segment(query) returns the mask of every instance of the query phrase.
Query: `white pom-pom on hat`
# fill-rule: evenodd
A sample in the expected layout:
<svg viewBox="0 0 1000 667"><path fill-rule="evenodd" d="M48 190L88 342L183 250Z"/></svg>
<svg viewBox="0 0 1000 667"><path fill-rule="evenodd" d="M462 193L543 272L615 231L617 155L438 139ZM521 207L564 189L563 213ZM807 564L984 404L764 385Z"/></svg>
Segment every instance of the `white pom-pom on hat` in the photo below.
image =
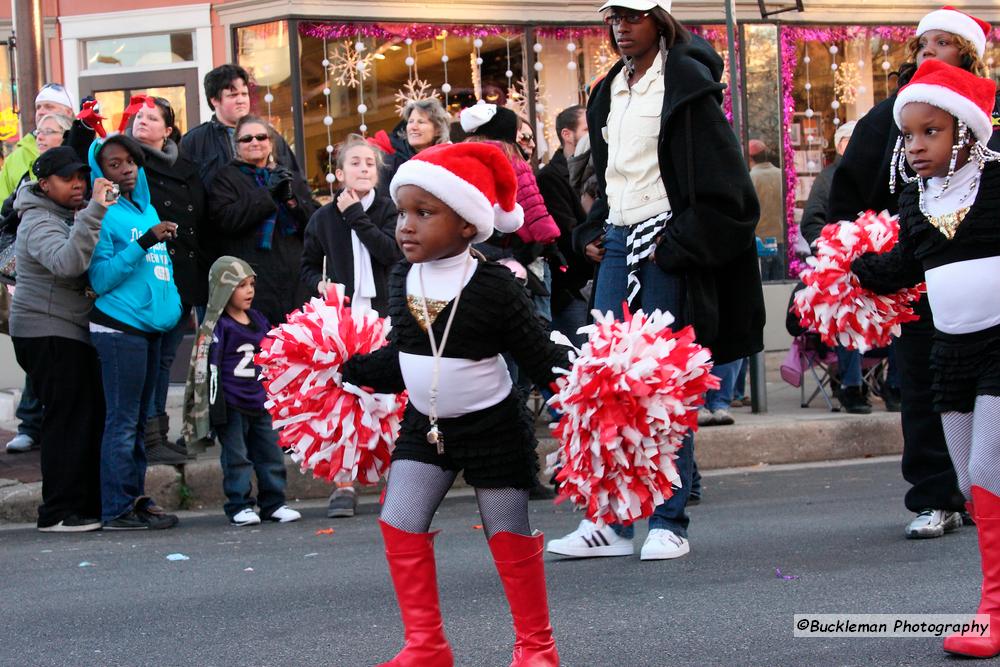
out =
<svg viewBox="0 0 1000 667"><path fill-rule="evenodd" d="M481 100L476 104L462 110L460 116L460 123L463 130L467 133L471 133L483 125L491 121L498 111L496 104L488 104Z"/></svg>

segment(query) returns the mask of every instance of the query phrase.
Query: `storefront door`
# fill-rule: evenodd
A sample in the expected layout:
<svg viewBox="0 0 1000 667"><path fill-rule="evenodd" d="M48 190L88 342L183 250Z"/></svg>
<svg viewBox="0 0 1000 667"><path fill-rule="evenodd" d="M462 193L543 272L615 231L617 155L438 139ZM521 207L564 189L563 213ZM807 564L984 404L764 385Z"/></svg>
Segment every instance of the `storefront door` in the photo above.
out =
<svg viewBox="0 0 1000 667"><path fill-rule="evenodd" d="M107 125L109 130L117 128L121 115L131 96L141 94L162 97L169 101L175 112L178 129L183 133L199 123L199 99L200 89L197 68L186 68L173 70L123 74L110 74L80 77L80 99L91 94L100 102L103 115L109 119Z"/></svg>

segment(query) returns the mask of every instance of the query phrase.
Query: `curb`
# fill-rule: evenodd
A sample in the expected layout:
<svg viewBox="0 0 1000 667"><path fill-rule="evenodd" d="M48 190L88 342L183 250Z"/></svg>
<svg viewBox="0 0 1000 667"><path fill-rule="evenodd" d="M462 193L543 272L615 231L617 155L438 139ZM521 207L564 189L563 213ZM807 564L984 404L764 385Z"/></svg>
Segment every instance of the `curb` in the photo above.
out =
<svg viewBox="0 0 1000 667"><path fill-rule="evenodd" d="M822 461L896 455L902 453L902 437L898 414L883 413L856 417L840 415L826 418L769 420L699 430L695 440L697 461L701 470L754 466L764 464L808 463ZM187 464L181 469L169 466L151 466L147 473L146 492L166 509L220 509L224 501L221 469L218 459L205 457ZM41 482L28 484L0 484L0 522L18 523L34 521L41 498ZM327 498L331 490L331 485L300 472L297 464L286 458L288 501ZM557 442L549 437L539 438L539 458L544 470L545 455L555 450ZM380 494L380 486L360 488L362 494ZM466 486L460 475L454 486Z"/></svg>

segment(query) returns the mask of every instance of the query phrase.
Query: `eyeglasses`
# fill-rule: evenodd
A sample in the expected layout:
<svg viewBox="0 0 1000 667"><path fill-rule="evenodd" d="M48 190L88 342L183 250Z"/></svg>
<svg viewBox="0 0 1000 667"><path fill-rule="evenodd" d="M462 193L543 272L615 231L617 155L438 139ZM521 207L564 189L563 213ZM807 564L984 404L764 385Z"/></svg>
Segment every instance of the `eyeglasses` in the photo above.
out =
<svg viewBox="0 0 1000 667"><path fill-rule="evenodd" d="M36 129L36 135L46 136L59 135L63 135L64 131L60 129Z"/></svg>
<svg viewBox="0 0 1000 667"><path fill-rule="evenodd" d="M636 25L642 22L644 18L648 17L650 14L649 10L648 12L634 13L630 13L622 15L616 14L606 14L603 18L604 24L611 26L616 26L624 22L630 25Z"/></svg>
<svg viewBox="0 0 1000 667"><path fill-rule="evenodd" d="M262 142L269 141L269 135L265 133L260 134L252 135L243 135L237 139L238 143L244 144L248 144L255 140Z"/></svg>

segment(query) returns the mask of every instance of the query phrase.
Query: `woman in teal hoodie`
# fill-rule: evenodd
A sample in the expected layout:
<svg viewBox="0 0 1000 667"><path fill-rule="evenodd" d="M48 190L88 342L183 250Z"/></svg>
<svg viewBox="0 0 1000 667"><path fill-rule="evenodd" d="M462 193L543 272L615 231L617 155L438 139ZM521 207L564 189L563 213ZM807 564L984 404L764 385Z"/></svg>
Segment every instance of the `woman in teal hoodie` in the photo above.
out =
<svg viewBox="0 0 1000 667"><path fill-rule="evenodd" d="M92 143L88 154L92 178L105 177L120 187L120 198L105 216L89 271L90 284L98 296L90 316L90 335L101 362L106 406L106 415L101 451L102 520L105 529L128 530L169 528L177 524L176 516L167 515L143 494L146 469L143 432L147 407L156 383L161 335L175 326L181 314L181 306L165 241L175 236L177 224L160 220L150 200L141 147L128 136L115 135Z"/></svg>

